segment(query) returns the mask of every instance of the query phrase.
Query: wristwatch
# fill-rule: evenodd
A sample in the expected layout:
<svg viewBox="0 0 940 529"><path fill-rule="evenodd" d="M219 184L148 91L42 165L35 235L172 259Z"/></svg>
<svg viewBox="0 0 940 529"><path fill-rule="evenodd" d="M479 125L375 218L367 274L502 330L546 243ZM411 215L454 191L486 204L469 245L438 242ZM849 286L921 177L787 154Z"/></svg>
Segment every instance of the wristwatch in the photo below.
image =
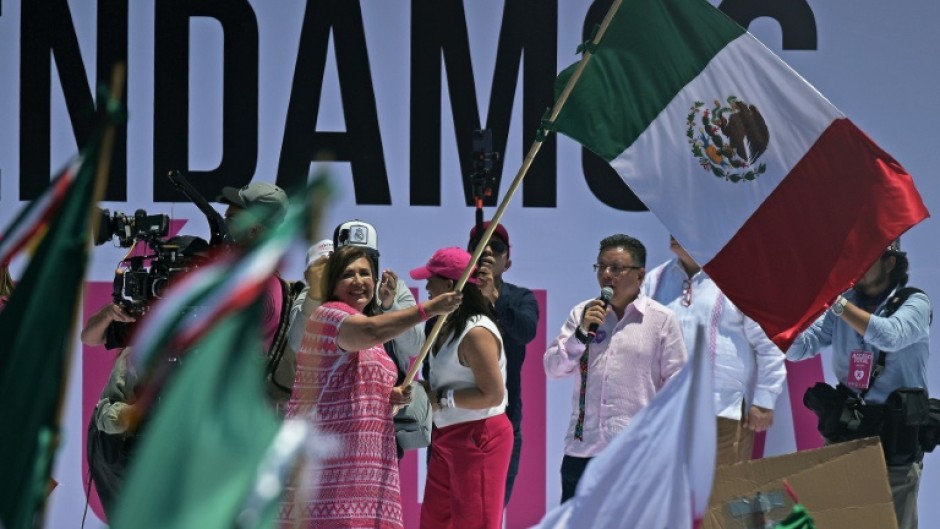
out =
<svg viewBox="0 0 940 529"><path fill-rule="evenodd" d="M843 296L839 295L831 306L831 310L834 315L840 318L844 312L845 307L848 302Z"/></svg>

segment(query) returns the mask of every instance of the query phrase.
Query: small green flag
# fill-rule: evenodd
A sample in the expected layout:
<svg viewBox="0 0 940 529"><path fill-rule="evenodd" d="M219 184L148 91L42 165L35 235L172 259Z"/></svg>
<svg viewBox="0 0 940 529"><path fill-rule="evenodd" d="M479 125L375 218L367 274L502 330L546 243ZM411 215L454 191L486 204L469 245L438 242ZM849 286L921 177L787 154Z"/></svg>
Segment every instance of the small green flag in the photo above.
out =
<svg viewBox="0 0 940 529"><path fill-rule="evenodd" d="M775 526L775 529L816 529L816 525L804 507L800 504L795 504L791 513L788 517Z"/></svg>

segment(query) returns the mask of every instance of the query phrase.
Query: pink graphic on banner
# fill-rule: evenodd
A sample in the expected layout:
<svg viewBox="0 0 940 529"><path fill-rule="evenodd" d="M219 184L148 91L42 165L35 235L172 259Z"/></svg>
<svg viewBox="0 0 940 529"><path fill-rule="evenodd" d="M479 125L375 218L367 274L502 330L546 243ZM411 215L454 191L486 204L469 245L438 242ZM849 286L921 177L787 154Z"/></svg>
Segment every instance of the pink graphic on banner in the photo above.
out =
<svg viewBox="0 0 940 529"><path fill-rule="evenodd" d="M803 396L806 390L818 382L825 380L822 365L821 355L811 359L799 362L786 361L788 391L793 418L793 426L797 451L801 451L824 446L824 441L817 429L817 416L803 404Z"/></svg>

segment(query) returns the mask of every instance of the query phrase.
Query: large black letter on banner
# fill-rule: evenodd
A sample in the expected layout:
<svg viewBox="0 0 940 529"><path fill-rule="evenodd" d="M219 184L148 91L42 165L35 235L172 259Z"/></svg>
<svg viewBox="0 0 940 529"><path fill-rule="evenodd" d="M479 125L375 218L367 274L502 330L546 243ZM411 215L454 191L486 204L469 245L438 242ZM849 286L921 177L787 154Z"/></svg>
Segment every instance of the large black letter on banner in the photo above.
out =
<svg viewBox="0 0 940 529"><path fill-rule="evenodd" d="M50 175L55 168L51 168L51 67L50 60L54 58L76 144L80 148L86 145L92 132L95 100L89 84L67 0L30 0L21 3L20 126L20 200L32 200L39 196L48 185ZM98 5L97 69L96 85L110 85L113 66L119 62L127 63L128 23L127 0L99 0ZM115 136L106 199L117 201L126 200L126 127L120 125ZM128 92L125 75L124 102Z"/></svg>
<svg viewBox="0 0 940 529"><path fill-rule="evenodd" d="M788 50L817 50L817 30L814 14L811 7L806 0L723 0L718 7L739 24L746 28L756 19L762 17L768 17L775 20L780 24L782 37L782 48Z"/></svg>
<svg viewBox="0 0 940 529"><path fill-rule="evenodd" d="M222 155L219 165L214 170L189 173L193 184L203 195L210 199L218 195L223 186L239 186L249 183L256 168L258 153L258 32L256 16L246 0L222 2L210 0L161 0L156 2L155 45L153 185L155 201L179 201L183 198L166 177L169 171L178 170L188 173L189 115L189 73L190 17L211 17L221 24L223 35L223 116L218 128L222 133Z"/></svg>
<svg viewBox="0 0 940 529"><path fill-rule="evenodd" d="M461 175L450 176L455 179L472 172L472 130L481 128L465 13L462 0L412 0L411 89L411 158L410 197L412 205L441 205L441 118L442 53L446 69ZM557 0L505 0L486 127L492 130L494 150L505 153L520 63L523 59L523 155L534 139L542 112L553 102L553 80L556 74L557 24ZM527 176L523 188L523 205L531 207L554 207L556 202L556 147L554 136L549 136ZM493 166L497 190L502 176L503 164L501 160ZM462 178L465 185L465 201L472 205L472 191L466 178ZM496 205L496 195L487 200L487 205Z"/></svg>
<svg viewBox="0 0 940 529"><path fill-rule="evenodd" d="M289 188L306 181L311 161L323 160L350 161L356 203L362 205L391 205L391 200L383 149L378 124L377 110L367 51L360 4L358 0L308 0L299 47L278 171L278 184ZM346 132L318 132L316 128L331 27L333 38L346 128Z"/></svg>

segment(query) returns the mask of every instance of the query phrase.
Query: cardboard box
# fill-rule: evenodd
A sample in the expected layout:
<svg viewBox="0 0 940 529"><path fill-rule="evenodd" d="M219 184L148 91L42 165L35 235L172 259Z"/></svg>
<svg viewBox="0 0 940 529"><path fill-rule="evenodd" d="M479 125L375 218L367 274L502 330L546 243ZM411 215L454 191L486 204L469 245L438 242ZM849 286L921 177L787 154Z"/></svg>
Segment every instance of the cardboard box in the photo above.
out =
<svg viewBox="0 0 940 529"><path fill-rule="evenodd" d="M897 526L882 448L878 437L828 446L823 448L742 463L717 469L708 511L700 529L769 529L789 514L794 503L784 489L783 478L787 480L820 529L897 529Z"/></svg>

